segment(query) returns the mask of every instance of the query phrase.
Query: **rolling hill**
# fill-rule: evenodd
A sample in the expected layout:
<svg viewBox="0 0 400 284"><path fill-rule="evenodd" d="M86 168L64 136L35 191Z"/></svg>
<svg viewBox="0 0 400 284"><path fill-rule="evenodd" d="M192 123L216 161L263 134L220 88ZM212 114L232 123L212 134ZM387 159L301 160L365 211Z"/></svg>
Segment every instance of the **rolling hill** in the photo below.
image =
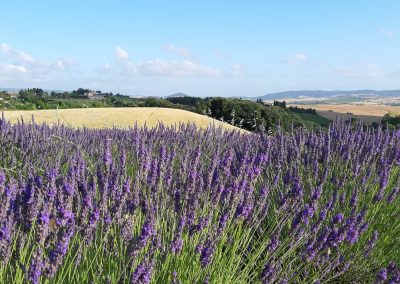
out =
<svg viewBox="0 0 400 284"><path fill-rule="evenodd" d="M307 97L319 98L340 97L360 97L364 98L377 97L400 97L400 90L383 90L379 91L366 89L367 90L356 90L352 91L344 90L331 91L315 90L307 90L289 91L274 93L272 93L257 97L255 99L269 100L276 99L293 99Z"/></svg>
<svg viewBox="0 0 400 284"><path fill-rule="evenodd" d="M11 123L16 123L22 119L26 122L31 122L32 114L36 123L41 123L45 122L49 124L55 124L59 122L65 125L76 127L103 128L112 127L117 127L126 128L134 126L136 121L139 126L147 125L149 127L156 127L160 121L167 126L177 126L181 123L194 123L201 128L206 128L213 123L217 127L221 126L225 129L233 130L231 129L241 130L231 125L219 121L203 115L183 110L166 108L141 107L139 108L94 108L72 109L46 110L12 111L5 111L4 115L6 119L11 121Z"/></svg>

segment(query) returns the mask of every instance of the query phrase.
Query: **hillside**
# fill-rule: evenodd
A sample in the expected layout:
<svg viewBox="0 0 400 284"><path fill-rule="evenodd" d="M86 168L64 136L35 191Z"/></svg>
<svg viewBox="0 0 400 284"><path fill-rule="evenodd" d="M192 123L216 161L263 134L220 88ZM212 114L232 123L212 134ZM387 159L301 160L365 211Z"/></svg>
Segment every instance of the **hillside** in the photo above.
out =
<svg viewBox="0 0 400 284"><path fill-rule="evenodd" d="M11 121L11 123L15 123L22 118L26 122L30 122L33 114L35 122L40 123L45 122L49 124L53 124L59 122L69 126L78 127L100 128L111 127L115 126L125 128L132 126L137 122L139 126L146 125L149 127L154 127L160 122L167 126L177 126L181 123L193 123L202 128L207 128L210 124L214 124L218 127L222 125L224 129L240 129L233 126L202 115L187 111L175 109L148 107L141 107L139 108L97 108L75 109L43 110L15 111L5 111L4 114L6 119Z"/></svg>
<svg viewBox="0 0 400 284"><path fill-rule="evenodd" d="M365 89L367 90L356 90L352 91L344 90L329 91L317 90L308 90L288 91L268 94L254 98L257 99L269 100L274 99L290 99L306 97L320 98L339 97L373 97L377 96L380 97L400 97L400 90L380 90L382 91L375 90L371 90Z"/></svg>

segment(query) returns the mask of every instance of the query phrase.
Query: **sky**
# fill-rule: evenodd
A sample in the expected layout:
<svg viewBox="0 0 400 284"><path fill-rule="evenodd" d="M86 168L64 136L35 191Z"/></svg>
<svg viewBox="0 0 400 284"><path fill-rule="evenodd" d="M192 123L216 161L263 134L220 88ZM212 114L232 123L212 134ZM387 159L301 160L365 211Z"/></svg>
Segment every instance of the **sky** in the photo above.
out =
<svg viewBox="0 0 400 284"><path fill-rule="evenodd" d="M290 0L263 1L203 0L169 1L76 0L60 1L0 0L0 88L22 88L35 87L54 90L72 90L81 87L136 96L165 96L178 92L194 96L229 96L252 97L274 92L294 90L317 90L400 89L400 1L378 0L308 0L300 1Z"/></svg>

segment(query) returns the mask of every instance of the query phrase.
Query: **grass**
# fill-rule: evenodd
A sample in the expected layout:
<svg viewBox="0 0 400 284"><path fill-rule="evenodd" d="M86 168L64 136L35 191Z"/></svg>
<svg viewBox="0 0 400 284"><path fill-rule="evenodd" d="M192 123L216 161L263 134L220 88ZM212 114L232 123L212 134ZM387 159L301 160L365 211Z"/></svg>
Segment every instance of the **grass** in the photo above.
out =
<svg viewBox="0 0 400 284"><path fill-rule="evenodd" d="M320 125L327 126L328 126L331 121L331 120L324 117L318 114L302 113L297 113L303 120L310 121Z"/></svg>
<svg viewBox="0 0 400 284"><path fill-rule="evenodd" d="M221 126L225 129L240 129L233 126L205 116L187 111L178 109L146 107L136 108L97 108L75 109L43 110L9 111L4 111L5 118L12 123L17 123L22 118L24 122L31 122L33 115L35 122L40 123L55 124L60 123L74 127L103 128L114 127L124 128L133 127L136 123L140 126L146 125L151 128L156 127L160 121L167 126L177 126L181 123L194 123L199 127L204 129L211 125L215 125L217 127Z"/></svg>

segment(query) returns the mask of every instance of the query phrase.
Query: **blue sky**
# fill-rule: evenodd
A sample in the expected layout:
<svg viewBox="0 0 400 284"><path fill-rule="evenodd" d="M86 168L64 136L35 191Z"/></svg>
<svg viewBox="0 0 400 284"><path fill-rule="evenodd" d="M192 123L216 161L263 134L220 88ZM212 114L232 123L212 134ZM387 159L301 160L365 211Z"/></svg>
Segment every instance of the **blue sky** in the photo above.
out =
<svg viewBox="0 0 400 284"><path fill-rule="evenodd" d="M46 89L70 90L83 87L140 96L152 95L163 96L178 92L196 96L256 96L279 91L306 89L400 89L400 1L356 0L330 1L250 1L197 0L175 1L123 1L119 0L41 1L0 0L0 88L40 87Z"/></svg>

